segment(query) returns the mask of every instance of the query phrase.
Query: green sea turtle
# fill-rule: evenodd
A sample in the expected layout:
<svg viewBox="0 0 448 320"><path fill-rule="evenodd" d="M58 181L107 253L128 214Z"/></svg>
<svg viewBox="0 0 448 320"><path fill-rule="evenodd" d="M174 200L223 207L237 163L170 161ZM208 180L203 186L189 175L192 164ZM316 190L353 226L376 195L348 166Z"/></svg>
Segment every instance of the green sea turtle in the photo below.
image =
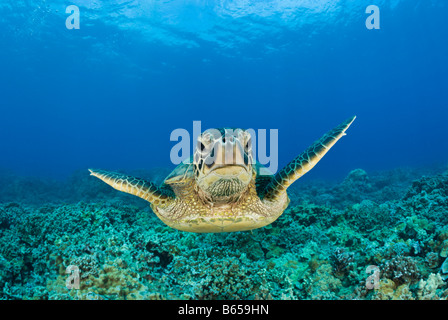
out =
<svg viewBox="0 0 448 320"><path fill-rule="evenodd" d="M137 196L150 202L153 211L167 225L178 230L203 233L208 232L228 232L249 230L269 225L281 215L290 203L286 190L291 184L314 167L334 144L342 137L356 117L352 117L330 131L315 142L307 149L274 175L252 158L251 137L247 131L240 129L224 129L206 130L198 138L197 145L192 159L185 161L176 167L160 186L146 180L118 173L89 169L92 175L102 180L116 189Z"/></svg>

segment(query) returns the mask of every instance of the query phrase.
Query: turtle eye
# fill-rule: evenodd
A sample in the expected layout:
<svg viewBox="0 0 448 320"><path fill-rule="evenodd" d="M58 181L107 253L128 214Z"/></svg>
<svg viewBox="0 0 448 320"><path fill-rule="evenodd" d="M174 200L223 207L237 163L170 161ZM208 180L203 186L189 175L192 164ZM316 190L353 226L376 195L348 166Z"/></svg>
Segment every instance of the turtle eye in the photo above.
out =
<svg viewBox="0 0 448 320"><path fill-rule="evenodd" d="M251 139L249 138L246 143L244 147L244 148L246 152L250 150L251 146Z"/></svg>
<svg viewBox="0 0 448 320"><path fill-rule="evenodd" d="M206 145L200 141L198 141L197 146L197 151L198 149L201 153L202 152L206 149Z"/></svg>

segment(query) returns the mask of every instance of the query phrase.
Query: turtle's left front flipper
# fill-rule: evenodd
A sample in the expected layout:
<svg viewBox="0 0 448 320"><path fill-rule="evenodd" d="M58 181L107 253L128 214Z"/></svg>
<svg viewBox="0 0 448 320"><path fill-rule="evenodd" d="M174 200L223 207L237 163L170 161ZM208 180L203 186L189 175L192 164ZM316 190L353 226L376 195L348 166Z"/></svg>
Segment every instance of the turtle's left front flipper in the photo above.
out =
<svg viewBox="0 0 448 320"><path fill-rule="evenodd" d="M102 170L95 170L89 169L91 175L95 176L119 191L125 192L139 197L158 207L164 207L171 203L174 200L175 196L171 189L167 186L166 188L161 188L149 181L143 179L130 176L119 173L109 172Z"/></svg>
<svg viewBox="0 0 448 320"><path fill-rule="evenodd" d="M345 135L345 132L355 119L356 115L328 132L297 157L288 164L272 178L271 182L266 187L262 196L268 200L274 200L287 190L289 186L298 179L313 168L340 138Z"/></svg>

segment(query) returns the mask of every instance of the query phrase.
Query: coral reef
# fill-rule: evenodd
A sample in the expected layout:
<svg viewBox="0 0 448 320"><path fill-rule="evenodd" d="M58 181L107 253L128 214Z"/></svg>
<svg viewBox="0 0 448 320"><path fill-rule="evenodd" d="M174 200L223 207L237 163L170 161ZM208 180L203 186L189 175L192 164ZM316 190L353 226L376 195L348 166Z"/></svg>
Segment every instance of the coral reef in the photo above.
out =
<svg viewBox="0 0 448 320"><path fill-rule="evenodd" d="M419 279L420 275L415 258L408 256L397 256L385 262L381 267L382 272L384 277L390 279L395 283L399 285L406 283L411 284Z"/></svg>
<svg viewBox="0 0 448 320"><path fill-rule="evenodd" d="M447 299L448 293L448 175L435 172L425 175L403 169L371 174L356 168L342 182L335 184L312 181L290 188L291 205L273 225L247 232L216 234L198 234L182 232L169 228L157 219L145 201L115 191L82 173L76 173L66 181L41 181L36 178L22 178L2 173L0 179L12 184L8 189L2 184L0 196L0 299L287 299L327 299L428 300ZM80 289L67 287L67 266L78 266ZM138 174L161 181L169 170L158 169ZM377 273L369 274L370 266L377 268ZM375 287L366 286L369 280Z"/></svg>

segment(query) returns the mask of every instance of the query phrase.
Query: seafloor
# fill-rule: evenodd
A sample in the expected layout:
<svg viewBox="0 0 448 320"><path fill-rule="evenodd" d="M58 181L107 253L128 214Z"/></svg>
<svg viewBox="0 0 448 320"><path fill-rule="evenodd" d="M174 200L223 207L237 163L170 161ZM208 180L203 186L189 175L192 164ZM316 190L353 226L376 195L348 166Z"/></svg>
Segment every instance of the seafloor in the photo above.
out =
<svg viewBox="0 0 448 320"><path fill-rule="evenodd" d="M143 200L119 192L89 176L87 171L78 172L65 182L23 177L0 171L0 299L370 299L448 299L448 253L448 172L446 168L402 169L370 173L360 169L350 172L344 180L335 182L307 180L297 182L290 189L291 204L282 216L270 226L252 231L221 234L194 234L173 230L158 220ZM70 264L80 268L80 289L68 289L66 269ZM132 174L161 181L168 172L167 168ZM366 273L368 267L378 273Z"/></svg>

